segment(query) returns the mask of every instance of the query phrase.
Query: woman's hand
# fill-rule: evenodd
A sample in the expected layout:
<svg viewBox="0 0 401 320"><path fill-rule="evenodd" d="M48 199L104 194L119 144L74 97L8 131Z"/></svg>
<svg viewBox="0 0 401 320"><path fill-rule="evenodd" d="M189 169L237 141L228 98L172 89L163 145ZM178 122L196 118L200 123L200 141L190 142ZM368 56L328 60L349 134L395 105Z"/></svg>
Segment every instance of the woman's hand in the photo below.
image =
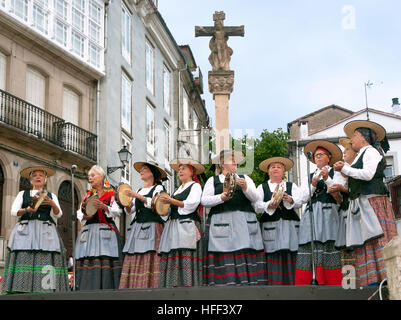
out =
<svg viewBox="0 0 401 320"><path fill-rule="evenodd" d="M174 199L169 196L165 195L161 195L159 198L163 204L172 204Z"/></svg>
<svg viewBox="0 0 401 320"><path fill-rule="evenodd" d="M283 196L283 201L287 202L291 204L295 203L294 202L293 198L285 192Z"/></svg>
<svg viewBox="0 0 401 320"><path fill-rule="evenodd" d="M100 209L106 211L108 211L108 209L107 205L102 202L99 200L95 199L94 201L94 205L96 209Z"/></svg>
<svg viewBox="0 0 401 320"><path fill-rule="evenodd" d="M233 197L228 196L227 192L223 192L221 195L221 200L225 202L231 199Z"/></svg>
<svg viewBox="0 0 401 320"><path fill-rule="evenodd" d="M245 178L237 178L236 181L236 185L240 186L242 189L242 190L246 191L247 189L247 184Z"/></svg>
<svg viewBox="0 0 401 320"><path fill-rule="evenodd" d="M270 201L269 205L268 206L269 209L277 209L279 205L279 203L275 201Z"/></svg>
<svg viewBox="0 0 401 320"><path fill-rule="evenodd" d="M333 166L333 169L336 171L341 171L344 166L344 162L340 161L336 162Z"/></svg>

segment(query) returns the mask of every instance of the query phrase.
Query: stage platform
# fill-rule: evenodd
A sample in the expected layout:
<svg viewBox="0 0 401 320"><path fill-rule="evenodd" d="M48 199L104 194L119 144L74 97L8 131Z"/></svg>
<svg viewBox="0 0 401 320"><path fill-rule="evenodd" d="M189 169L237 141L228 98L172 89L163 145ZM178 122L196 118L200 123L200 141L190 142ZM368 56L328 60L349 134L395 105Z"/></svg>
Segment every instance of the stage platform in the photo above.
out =
<svg viewBox="0 0 401 320"><path fill-rule="evenodd" d="M113 290L80 291L61 293L57 293L13 294L0 296L0 300L104 300L179 300L183 301L194 300L202 300L206 301L217 300L292 300L367 300L371 297L372 300L379 300L378 286L353 289L344 289L340 286L244 286L242 287L201 287L179 288L157 289L135 289Z"/></svg>

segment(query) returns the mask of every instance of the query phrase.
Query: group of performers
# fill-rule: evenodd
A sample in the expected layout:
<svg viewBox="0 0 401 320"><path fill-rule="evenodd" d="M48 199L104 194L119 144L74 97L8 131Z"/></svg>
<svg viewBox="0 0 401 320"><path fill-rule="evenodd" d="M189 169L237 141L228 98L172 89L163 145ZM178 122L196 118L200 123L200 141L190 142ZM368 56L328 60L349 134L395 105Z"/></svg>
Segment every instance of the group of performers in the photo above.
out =
<svg viewBox="0 0 401 320"><path fill-rule="evenodd" d="M109 185L102 167L93 166L87 175L92 189L84 196L77 216L82 226L75 243L76 290L246 285L310 285L313 277L319 285L342 285L342 268L345 264L355 266L357 286L377 285L387 277L382 252L384 246L397 234L395 221L386 187L383 181L385 164L383 149L387 152L385 128L371 121L352 121L343 128L349 138L338 141L344 148L344 154L337 145L325 140L315 140L304 146L305 156L318 167L310 174L309 181L301 186L285 181L285 175L294 165L287 157L270 157L259 164L259 169L267 173L267 181L256 187L249 175L236 175L237 167L244 159L242 152L223 150L214 160L219 174L209 178L202 189L198 177L206 168L194 159L177 159L171 162L171 168L176 171L181 184L171 197L165 192L162 182L167 175L164 170L152 162L135 162L134 167L139 173L144 186L136 191L129 189L124 192L134 200L122 209L116 200L115 190ZM3 287L3 293L69 290L64 246L58 234L54 220L62 214L56 195L48 192L38 209L32 208L31 200L55 171L45 167L33 167L22 170L21 175L29 178L33 187L31 191L20 191L12 205L11 214L21 218L10 235ZM133 217L123 244L114 220L122 211ZM55 270L53 280L54 286L50 289L43 285L43 266L52 266ZM157 194L162 204L168 204L170 208L166 216L155 212L152 200ZM98 212L91 216L86 213L86 202L96 194L98 198L93 202ZM211 208L205 222L205 228L201 228L203 207ZM229 192L226 185L229 175L234 176ZM305 206L300 218L297 210Z"/></svg>

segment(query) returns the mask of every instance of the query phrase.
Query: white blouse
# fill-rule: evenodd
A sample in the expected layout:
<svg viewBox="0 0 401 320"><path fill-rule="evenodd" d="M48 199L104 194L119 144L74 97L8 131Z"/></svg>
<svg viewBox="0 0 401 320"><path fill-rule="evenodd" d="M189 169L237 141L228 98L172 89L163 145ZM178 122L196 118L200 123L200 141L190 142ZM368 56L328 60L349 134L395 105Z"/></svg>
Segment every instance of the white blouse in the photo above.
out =
<svg viewBox="0 0 401 320"><path fill-rule="evenodd" d="M20 191L17 196L13 202L11 209L11 215L13 216L17 216L18 210L22 209L23 197L24 191ZM54 214L53 209L53 207L50 212L50 213L53 217L57 219L61 217L62 216L62 212L57 196L53 193L51 193L52 197L52 201L53 200L60 211L57 215ZM30 190L30 196L32 197L37 194L40 190Z"/></svg>
<svg viewBox="0 0 401 320"><path fill-rule="evenodd" d="M258 200L252 204L254 208L256 213L261 213L265 212L270 215L273 215L276 209L268 208L269 204L270 204L271 200L264 202L264 192L262 184L257 187L258 196ZM292 185L292 194L291 196L294 201L291 205L288 201L283 201L284 207L289 210L295 208L300 208L302 205L302 193L300 188L294 183ZM268 179L268 185L272 194L278 184L277 183L273 183ZM286 180L279 183L284 185L284 189L286 192Z"/></svg>
<svg viewBox="0 0 401 320"><path fill-rule="evenodd" d="M352 168L348 163L345 163L343 168L342 168L341 172L350 177L360 180L370 181L376 173L377 167L379 163L382 159L382 155L373 147L371 145L361 148L358 154L351 165L355 164L365 151L366 150L365 154L362 160L363 162L363 169Z"/></svg>
<svg viewBox="0 0 401 320"><path fill-rule="evenodd" d="M187 198L183 201L184 205L184 207L182 208L178 207L178 213L181 215L186 215L192 213L196 210L200 203L202 194L202 189L200 184L195 182L189 182L191 183L187 183L183 186L182 184L175 192L174 195L180 194L181 193L186 190L189 186L193 185L193 186Z"/></svg>
<svg viewBox="0 0 401 320"><path fill-rule="evenodd" d="M201 204L205 207L213 207L220 204L225 203L221 198L221 194L215 195L214 184L214 177L210 177L207 181L204 187L201 200ZM247 189L243 192L248 199L252 202L258 201L258 194L256 190L256 187L252 179L246 175L244 175L247 185ZM225 174L220 174L219 179L221 183L224 183L225 178Z"/></svg>
<svg viewBox="0 0 401 320"><path fill-rule="evenodd" d="M326 181L324 181L327 187L334 186L332 185L339 184L345 186L347 180L346 178L342 176L341 172L337 171L334 171L334 174L332 179L329 175ZM302 203L304 203L308 202L310 197L309 190L309 181L306 181L308 182L302 184L301 188L302 196ZM321 169L317 168L316 169L312 177L312 179L321 173ZM316 189L317 188L310 184L311 190L311 195L312 193L312 196ZM324 166L330 171L331 167L327 165L328 166ZM320 180L324 180L323 177L320 177Z"/></svg>

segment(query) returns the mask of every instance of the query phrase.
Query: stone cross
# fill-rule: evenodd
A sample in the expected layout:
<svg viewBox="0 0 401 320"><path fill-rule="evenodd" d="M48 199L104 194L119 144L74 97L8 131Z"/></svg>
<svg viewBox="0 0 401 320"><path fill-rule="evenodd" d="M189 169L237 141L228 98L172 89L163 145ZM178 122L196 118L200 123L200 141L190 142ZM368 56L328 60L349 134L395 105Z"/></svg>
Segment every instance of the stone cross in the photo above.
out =
<svg viewBox="0 0 401 320"><path fill-rule="evenodd" d="M227 44L229 36L244 36L244 26L234 26L224 27L225 14L222 10L213 14L214 27L200 26L195 26L195 37L204 36L212 37L209 43L209 47L211 51L209 58L212 69L208 74L209 91L213 94L213 98L215 102L216 140L216 154L225 149L231 149L229 130L229 119L228 100L233 90L234 78L234 71L230 70L230 62L233 51Z"/></svg>

